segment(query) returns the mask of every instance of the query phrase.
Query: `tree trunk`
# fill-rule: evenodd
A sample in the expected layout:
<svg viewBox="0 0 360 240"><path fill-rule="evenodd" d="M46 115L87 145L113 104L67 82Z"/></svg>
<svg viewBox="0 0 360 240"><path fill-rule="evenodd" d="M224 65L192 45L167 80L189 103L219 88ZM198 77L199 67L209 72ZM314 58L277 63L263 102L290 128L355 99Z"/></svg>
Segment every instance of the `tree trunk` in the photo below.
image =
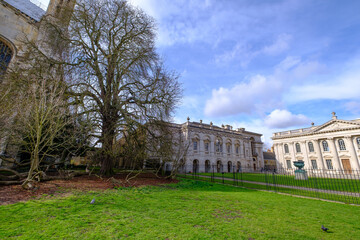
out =
<svg viewBox="0 0 360 240"><path fill-rule="evenodd" d="M115 137L115 127L116 121L112 121L110 117L104 117L103 121L102 134L103 139L102 143L101 162L100 175L105 176L111 176L114 174L113 169L114 164L113 155L113 141Z"/></svg>

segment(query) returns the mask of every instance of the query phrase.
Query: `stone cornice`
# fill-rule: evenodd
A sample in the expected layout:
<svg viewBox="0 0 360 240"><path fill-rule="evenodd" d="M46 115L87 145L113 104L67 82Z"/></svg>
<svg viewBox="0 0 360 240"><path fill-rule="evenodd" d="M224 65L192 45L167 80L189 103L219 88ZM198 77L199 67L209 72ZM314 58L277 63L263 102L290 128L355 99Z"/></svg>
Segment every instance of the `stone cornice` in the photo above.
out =
<svg viewBox="0 0 360 240"><path fill-rule="evenodd" d="M360 130L360 125L359 127L345 128L331 130L319 132L313 132L299 133L280 136L276 136L271 138L273 140L283 139L290 138L294 138L306 136L318 135L328 133L339 132L351 130Z"/></svg>
<svg viewBox="0 0 360 240"><path fill-rule="evenodd" d="M337 119L333 119L323 124L316 127L301 129L296 129L288 131L273 133L276 135L271 138L273 140L289 138L305 136L316 135L326 133L338 132L352 130L360 129L360 122L354 121L345 120ZM355 127L340 128L336 129L332 129L325 131L318 132L321 130L334 123L343 123L345 124L354 125ZM293 133L290 132L292 131L297 131ZM284 135L281 135L281 133L284 133ZM289 132L288 134L285 133Z"/></svg>

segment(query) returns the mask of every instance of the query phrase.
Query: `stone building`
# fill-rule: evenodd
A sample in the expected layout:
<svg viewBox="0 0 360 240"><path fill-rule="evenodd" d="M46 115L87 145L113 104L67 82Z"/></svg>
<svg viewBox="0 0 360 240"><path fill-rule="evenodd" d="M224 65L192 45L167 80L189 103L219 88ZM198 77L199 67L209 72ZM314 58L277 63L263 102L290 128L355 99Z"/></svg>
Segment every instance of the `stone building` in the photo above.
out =
<svg viewBox="0 0 360 240"><path fill-rule="evenodd" d="M267 152L263 152L264 164L264 170L268 171L272 171L276 170L276 157L274 152L268 151Z"/></svg>
<svg viewBox="0 0 360 240"><path fill-rule="evenodd" d="M212 124L204 124L201 119L200 122L190 122L189 117L186 123L172 125L182 129L181 131L189 146L185 161L186 171L201 172L210 172L214 170L216 172L227 172L238 171L240 168L250 170L259 170L264 167L261 134L247 131L243 128L239 128L235 130L229 125L219 127Z"/></svg>
<svg viewBox="0 0 360 240"><path fill-rule="evenodd" d="M28 0L0 0L0 76L5 72L9 64L13 64L19 60L25 49L23 43L25 39L33 41L39 40L42 35L41 29L43 20L45 16L51 16L57 18L62 18L64 9L69 9L74 8L75 0L51 0L46 11L36 5Z"/></svg>
<svg viewBox="0 0 360 240"><path fill-rule="evenodd" d="M317 126L312 125L311 127L274 133L272 138L274 143L274 149L277 161L277 167L284 168L293 168L293 161L301 160L305 162L305 168L334 170L346 170L347 173L351 173L354 170L359 170L360 148L360 119L352 120L342 120L338 119L334 112L331 120L321 125Z"/></svg>
<svg viewBox="0 0 360 240"><path fill-rule="evenodd" d="M51 0L46 11L36 5L28 0L0 0L0 85L2 82L2 76L11 64L16 64L21 62L21 58L25 50L24 40L36 41L40 40L44 34L42 26L44 17L48 16L55 19L62 18L66 11L73 8L75 4L75 0ZM7 136L0 136L0 155L5 152L7 140Z"/></svg>

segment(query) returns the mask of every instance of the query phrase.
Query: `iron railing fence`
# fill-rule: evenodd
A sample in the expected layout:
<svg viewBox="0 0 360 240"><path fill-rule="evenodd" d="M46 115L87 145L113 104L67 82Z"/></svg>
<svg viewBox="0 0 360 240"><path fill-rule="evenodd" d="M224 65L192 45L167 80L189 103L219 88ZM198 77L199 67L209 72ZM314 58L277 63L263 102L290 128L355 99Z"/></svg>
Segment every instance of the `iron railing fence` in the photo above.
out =
<svg viewBox="0 0 360 240"><path fill-rule="evenodd" d="M294 169L285 169L281 168L273 169L263 169L245 168L234 166L204 165L185 165L178 170L179 177L190 178L204 181L217 182L225 184L229 184L251 188L266 190L323 199L337 201L354 204L360 204L360 170L309 169L306 168L300 179Z"/></svg>

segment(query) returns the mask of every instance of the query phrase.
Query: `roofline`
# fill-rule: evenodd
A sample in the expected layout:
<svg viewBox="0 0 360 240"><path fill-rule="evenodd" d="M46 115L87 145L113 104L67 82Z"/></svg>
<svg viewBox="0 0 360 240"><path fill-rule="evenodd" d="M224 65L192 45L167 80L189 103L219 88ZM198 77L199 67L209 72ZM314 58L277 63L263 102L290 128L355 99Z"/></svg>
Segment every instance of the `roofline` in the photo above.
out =
<svg viewBox="0 0 360 240"><path fill-rule="evenodd" d="M24 12L23 12L17 8L8 3L3 0L0 0L3 5L6 6L11 6L9 7L15 11L15 13L21 13L20 15L26 19L29 20L33 21L33 23L39 23L41 21L42 17L41 17L39 21L30 16ZM35 4L30 1L30 2L36 6Z"/></svg>

